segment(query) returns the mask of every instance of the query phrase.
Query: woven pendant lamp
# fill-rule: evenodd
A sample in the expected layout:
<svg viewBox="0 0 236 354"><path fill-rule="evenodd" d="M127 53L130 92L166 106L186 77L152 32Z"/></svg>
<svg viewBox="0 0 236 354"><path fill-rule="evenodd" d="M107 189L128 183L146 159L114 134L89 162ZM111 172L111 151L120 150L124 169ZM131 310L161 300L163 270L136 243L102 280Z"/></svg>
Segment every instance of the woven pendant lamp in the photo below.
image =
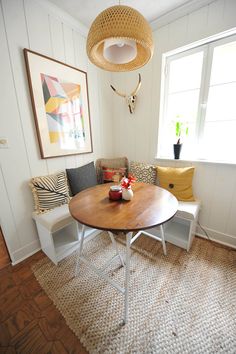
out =
<svg viewBox="0 0 236 354"><path fill-rule="evenodd" d="M87 37L87 54L92 63L105 70L114 72L131 71L141 67L147 63L151 58L153 54L153 42L152 31L149 25L143 16L136 10L130 7L122 5L117 5L106 9L98 15L92 24Z"/></svg>

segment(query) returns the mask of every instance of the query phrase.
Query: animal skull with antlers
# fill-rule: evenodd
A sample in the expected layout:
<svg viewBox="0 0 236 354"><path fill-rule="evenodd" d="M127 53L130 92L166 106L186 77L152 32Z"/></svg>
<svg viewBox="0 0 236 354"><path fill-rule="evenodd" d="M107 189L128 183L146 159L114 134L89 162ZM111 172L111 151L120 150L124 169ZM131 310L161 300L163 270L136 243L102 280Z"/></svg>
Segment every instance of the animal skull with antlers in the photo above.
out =
<svg viewBox="0 0 236 354"><path fill-rule="evenodd" d="M141 86L141 76L139 73L139 80L137 85L134 91L129 95L122 93L118 91L111 85L112 90L120 96L125 98L129 108L130 113L132 114L134 112L135 108L136 101L137 97L137 93L139 90Z"/></svg>

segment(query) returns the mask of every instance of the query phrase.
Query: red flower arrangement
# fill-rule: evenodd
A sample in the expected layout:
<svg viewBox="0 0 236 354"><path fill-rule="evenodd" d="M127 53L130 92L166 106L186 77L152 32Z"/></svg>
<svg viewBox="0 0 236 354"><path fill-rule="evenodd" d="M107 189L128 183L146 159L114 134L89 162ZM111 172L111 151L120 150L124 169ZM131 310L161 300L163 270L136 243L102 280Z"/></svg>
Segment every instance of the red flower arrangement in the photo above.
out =
<svg viewBox="0 0 236 354"><path fill-rule="evenodd" d="M123 177L121 181L121 187L125 189L130 189L132 184L136 181L136 178L131 175L128 175L128 177Z"/></svg>

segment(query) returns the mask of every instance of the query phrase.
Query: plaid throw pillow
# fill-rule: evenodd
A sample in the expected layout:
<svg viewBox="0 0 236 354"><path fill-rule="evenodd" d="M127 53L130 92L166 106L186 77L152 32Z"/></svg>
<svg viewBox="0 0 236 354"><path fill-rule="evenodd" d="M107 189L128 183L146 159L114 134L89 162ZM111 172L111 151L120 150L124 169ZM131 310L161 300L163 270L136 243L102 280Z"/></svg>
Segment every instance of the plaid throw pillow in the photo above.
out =
<svg viewBox="0 0 236 354"><path fill-rule="evenodd" d="M135 177L137 182L142 182L152 184L156 184L156 180L157 176L156 169L153 165L149 165L144 163L135 162L133 160L130 164L130 174Z"/></svg>
<svg viewBox="0 0 236 354"><path fill-rule="evenodd" d="M33 193L35 208L35 212L40 213L45 212L66 203L68 203L70 198L69 195L67 180L65 172L61 172L56 174L51 175L32 178L32 179L29 183Z"/></svg>

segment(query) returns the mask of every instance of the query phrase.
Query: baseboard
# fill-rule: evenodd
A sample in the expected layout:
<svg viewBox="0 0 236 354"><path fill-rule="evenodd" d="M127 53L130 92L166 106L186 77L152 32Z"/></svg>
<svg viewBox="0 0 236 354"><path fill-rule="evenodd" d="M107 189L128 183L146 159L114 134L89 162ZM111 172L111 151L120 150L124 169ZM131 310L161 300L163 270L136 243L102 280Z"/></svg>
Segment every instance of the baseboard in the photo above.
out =
<svg viewBox="0 0 236 354"><path fill-rule="evenodd" d="M36 241L30 243L14 252L11 253L12 264L13 266L21 262L31 256L37 252L41 250L41 248L38 240L34 240Z"/></svg>
<svg viewBox="0 0 236 354"><path fill-rule="evenodd" d="M226 246L236 249L236 237L234 236L222 233L213 229L208 228L204 226L202 226L204 230L206 230L207 233L210 239L211 240ZM196 233L196 235L206 239L208 239L208 238L204 233L199 226L197 226Z"/></svg>

